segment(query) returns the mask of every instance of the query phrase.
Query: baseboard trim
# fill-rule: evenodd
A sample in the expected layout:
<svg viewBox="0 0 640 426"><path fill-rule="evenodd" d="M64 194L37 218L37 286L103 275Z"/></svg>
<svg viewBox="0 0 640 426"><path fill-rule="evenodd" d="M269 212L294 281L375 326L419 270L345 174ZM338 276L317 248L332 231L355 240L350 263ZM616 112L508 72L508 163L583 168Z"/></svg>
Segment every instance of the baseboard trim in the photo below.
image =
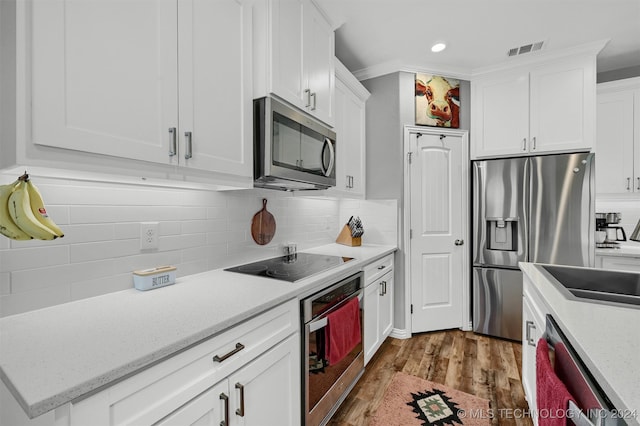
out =
<svg viewBox="0 0 640 426"><path fill-rule="evenodd" d="M390 334L390 338L391 337L399 339L406 339L411 338L411 333L409 330L403 329L393 328Z"/></svg>

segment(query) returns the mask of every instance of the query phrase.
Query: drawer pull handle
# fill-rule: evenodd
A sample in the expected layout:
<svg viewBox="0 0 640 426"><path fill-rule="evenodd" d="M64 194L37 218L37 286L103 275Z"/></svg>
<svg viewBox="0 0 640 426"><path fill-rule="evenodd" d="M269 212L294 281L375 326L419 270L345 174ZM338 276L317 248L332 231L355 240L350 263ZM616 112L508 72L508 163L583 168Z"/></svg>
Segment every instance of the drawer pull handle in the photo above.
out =
<svg viewBox="0 0 640 426"><path fill-rule="evenodd" d="M234 355L245 348L245 346L240 343L237 343L235 349L226 354L222 356L215 355L213 358L214 363L215 362L222 362Z"/></svg>
<svg viewBox="0 0 640 426"><path fill-rule="evenodd" d="M525 334L527 342L530 346L536 346L536 343L531 335L531 328L536 329L536 328L535 324L531 321L526 321L526 332Z"/></svg>
<svg viewBox="0 0 640 426"><path fill-rule="evenodd" d="M241 383L236 383L235 386L236 389L239 389L240 393L240 407L236 410L236 414L242 417L244 417L245 408L244 391L244 387Z"/></svg>
<svg viewBox="0 0 640 426"><path fill-rule="evenodd" d="M381 270L387 267L386 266L386 265L382 265L380 266L376 269Z"/></svg>
<svg viewBox="0 0 640 426"><path fill-rule="evenodd" d="M229 424L229 398L226 394L222 393L220 395L220 399L224 401L224 420L220 422L220 426L228 426Z"/></svg>

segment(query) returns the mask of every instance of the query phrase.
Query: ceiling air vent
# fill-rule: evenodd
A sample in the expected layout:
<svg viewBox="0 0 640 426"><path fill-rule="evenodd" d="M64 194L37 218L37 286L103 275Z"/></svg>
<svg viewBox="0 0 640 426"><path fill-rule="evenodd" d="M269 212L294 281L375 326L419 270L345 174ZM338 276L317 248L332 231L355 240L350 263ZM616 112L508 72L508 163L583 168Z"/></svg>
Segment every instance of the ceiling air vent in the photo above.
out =
<svg viewBox="0 0 640 426"><path fill-rule="evenodd" d="M544 41L540 41L535 43L523 45L519 47L511 48L508 53L508 56L515 56L539 50L542 48Z"/></svg>

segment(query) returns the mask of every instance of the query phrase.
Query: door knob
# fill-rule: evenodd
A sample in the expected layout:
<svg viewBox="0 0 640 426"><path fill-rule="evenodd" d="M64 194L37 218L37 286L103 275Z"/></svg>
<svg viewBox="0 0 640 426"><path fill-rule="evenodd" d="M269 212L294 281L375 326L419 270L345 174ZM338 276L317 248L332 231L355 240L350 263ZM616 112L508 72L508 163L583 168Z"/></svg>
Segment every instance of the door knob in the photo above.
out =
<svg viewBox="0 0 640 426"><path fill-rule="evenodd" d="M457 246L460 246L464 244L464 241L460 239L456 239L454 244Z"/></svg>

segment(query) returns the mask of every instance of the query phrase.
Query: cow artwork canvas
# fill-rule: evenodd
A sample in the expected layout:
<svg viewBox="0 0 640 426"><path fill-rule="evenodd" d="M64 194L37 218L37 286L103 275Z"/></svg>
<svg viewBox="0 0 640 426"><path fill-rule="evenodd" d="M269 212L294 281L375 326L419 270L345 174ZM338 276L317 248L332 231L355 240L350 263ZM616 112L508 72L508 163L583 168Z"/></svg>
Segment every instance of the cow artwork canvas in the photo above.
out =
<svg viewBox="0 0 640 426"><path fill-rule="evenodd" d="M459 112L460 108L459 89L459 81L455 79L447 78L441 76L422 74L416 74L415 81L415 106L416 124L441 127L459 128Z"/></svg>

